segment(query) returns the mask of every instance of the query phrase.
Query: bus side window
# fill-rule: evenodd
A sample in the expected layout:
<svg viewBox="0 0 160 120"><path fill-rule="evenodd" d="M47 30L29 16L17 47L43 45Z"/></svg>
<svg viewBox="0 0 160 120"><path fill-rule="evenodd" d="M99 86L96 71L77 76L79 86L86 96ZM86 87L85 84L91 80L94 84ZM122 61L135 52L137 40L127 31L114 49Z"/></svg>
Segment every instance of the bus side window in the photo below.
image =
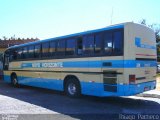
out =
<svg viewBox="0 0 160 120"><path fill-rule="evenodd" d="M121 31L117 31L113 33L113 37L114 41L113 39L114 43L113 46L114 50L114 54L117 55L119 55L123 54L123 32Z"/></svg>
<svg viewBox="0 0 160 120"><path fill-rule="evenodd" d="M56 42L50 42L49 54L51 54L48 56L54 57L55 56L56 48Z"/></svg>
<svg viewBox="0 0 160 120"><path fill-rule="evenodd" d="M70 56L75 55L75 48L76 44L75 43L75 39L71 38L71 39L66 40L66 55Z"/></svg>
<svg viewBox="0 0 160 120"><path fill-rule="evenodd" d="M94 50L94 36L92 35L86 35L85 37L84 35L83 44L83 49L84 55L89 55L93 54Z"/></svg>
<svg viewBox="0 0 160 120"><path fill-rule="evenodd" d="M49 42L45 43L42 43L42 57L44 58L49 57Z"/></svg>
<svg viewBox="0 0 160 120"><path fill-rule="evenodd" d="M110 32L105 32L104 39L104 50L105 54L110 55L112 54L113 46L112 33Z"/></svg>
<svg viewBox="0 0 160 120"><path fill-rule="evenodd" d="M14 50L12 48L11 51L10 49L8 53L9 55L9 62L12 62L13 60L13 52Z"/></svg>
<svg viewBox="0 0 160 120"><path fill-rule="evenodd" d="M31 58L34 58L34 46L29 46L29 56L27 57Z"/></svg>
<svg viewBox="0 0 160 120"><path fill-rule="evenodd" d="M11 51L11 54L10 61L16 61L17 60L17 56L18 54L16 49L15 49Z"/></svg>
<svg viewBox="0 0 160 120"><path fill-rule="evenodd" d="M41 56L41 45L39 44L40 45L35 45L35 58L40 58Z"/></svg>
<svg viewBox="0 0 160 120"><path fill-rule="evenodd" d="M95 35L95 46L94 44L95 48L95 54L100 54L102 52L102 48L103 34L101 33L99 33Z"/></svg>
<svg viewBox="0 0 160 120"><path fill-rule="evenodd" d="M25 47L23 49L23 59L29 58L28 57L28 49L29 48Z"/></svg>
<svg viewBox="0 0 160 120"><path fill-rule="evenodd" d="M56 56L58 56L63 57L65 54L65 40L61 40L57 42L57 49Z"/></svg>
<svg viewBox="0 0 160 120"><path fill-rule="evenodd" d="M17 55L17 59L22 59L22 48L19 48L17 52L18 52Z"/></svg>
<svg viewBox="0 0 160 120"><path fill-rule="evenodd" d="M82 47L83 39L82 37L78 37L77 40L77 53L78 55L82 55L83 53Z"/></svg>

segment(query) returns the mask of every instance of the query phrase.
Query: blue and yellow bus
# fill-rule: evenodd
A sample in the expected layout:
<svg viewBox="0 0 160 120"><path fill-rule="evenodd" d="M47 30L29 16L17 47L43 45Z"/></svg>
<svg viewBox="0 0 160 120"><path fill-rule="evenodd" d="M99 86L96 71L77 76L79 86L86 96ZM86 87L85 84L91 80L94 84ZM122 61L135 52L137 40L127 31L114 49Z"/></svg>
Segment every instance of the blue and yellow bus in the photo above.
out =
<svg viewBox="0 0 160 120"><path fill-rule="evenodd" d="M136 23L129 22L110 26L104 28L58 37L48 39L14 46L11 47L6 50L4 56L4 80L9 83L15 86L24 85L32 86L56 90L63 91L69 96L76 97L82 94L102 97L109 96L128 96L137 94L146 91L150 90L155 89L156 85L156 57L157 59L156 50L156 43L154 31L149 28L143 25L136 24Z"/></svg>

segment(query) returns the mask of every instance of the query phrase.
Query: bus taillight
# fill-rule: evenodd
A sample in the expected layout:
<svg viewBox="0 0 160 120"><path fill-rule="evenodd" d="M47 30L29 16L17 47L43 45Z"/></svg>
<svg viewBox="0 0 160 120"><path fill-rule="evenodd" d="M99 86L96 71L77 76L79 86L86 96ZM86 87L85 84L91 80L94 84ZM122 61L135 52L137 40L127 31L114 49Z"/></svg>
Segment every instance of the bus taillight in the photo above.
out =
<svg viewBox="0 0 160 120"><path fill-rule="evenodd" d="M135 84L136 78L136 76L134 75L129 75L129 84Z"/></svg>

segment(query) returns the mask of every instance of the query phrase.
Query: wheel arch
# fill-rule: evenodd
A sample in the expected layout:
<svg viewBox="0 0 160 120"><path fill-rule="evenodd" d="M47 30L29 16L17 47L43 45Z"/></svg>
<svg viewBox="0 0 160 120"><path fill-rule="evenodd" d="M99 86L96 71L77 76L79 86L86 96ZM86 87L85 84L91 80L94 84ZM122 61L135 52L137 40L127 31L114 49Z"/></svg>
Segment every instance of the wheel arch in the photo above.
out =
<svg viewBox="0 0 160 120"><path fill-rule="evenodd" d="M69 75L65 76L63 84L63 87L65 90L65 86L68 80L73 79L79 83L80 89L81 91L81 84L77 76L73 75Z"/></svg>
<svg viewBox="0 0 160 120"><path fill-rule="evenodd" d="M14 72L12 72L10 76L11 80L12 78L12 76L16 76L17 78L17 74Z"/></svg>
<svg viewBox="0 0 160 120"><path fill-rule="evenodd" d="M14 72L12 72L10 76L11 81L11 85L12 83L13 87L18 87L16 88L20 87L20 83L19 85L17 74Z"/></svg>

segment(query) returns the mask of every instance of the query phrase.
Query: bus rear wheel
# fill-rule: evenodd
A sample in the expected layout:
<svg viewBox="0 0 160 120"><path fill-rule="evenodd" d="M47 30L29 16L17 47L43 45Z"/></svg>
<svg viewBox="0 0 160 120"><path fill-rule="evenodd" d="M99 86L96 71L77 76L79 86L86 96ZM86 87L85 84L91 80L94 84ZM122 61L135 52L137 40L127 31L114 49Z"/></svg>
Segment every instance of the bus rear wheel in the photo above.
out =
<svg viewBox="0 0 160 120"><path fill-rule="evenodd" d="M71 79L70 79L66 82L65 87L65 92L67 95L68 96L73 98L77 98L80 97L81 93L80 85L78 80L73 78Z"/></svg>
<svg viewBox="0 0 160 120"><path fill-rule="evenodd" d="M17 76L14 74L12 75L11 76L11 84L15 87L19 87Z"/></svg>

